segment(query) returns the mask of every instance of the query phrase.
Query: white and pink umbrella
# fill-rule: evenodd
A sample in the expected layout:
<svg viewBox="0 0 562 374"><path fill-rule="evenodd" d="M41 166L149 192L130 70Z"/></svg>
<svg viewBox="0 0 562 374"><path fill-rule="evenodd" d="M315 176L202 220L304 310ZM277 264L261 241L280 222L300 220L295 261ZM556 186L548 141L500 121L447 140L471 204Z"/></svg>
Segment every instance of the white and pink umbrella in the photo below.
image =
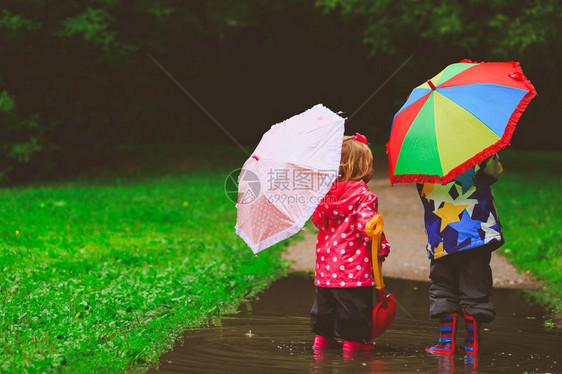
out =
<svg viewBox="0 0 562 374"><path fill-rule="evenodd" d="M310 109L273 126L264 135L252 155L245 163L239 176L236 232L256 254L261 251L297 233L311 216L320 201L327 193L336 179L340 163L342 142L344 134L344 118L320 104Z"/></svg>

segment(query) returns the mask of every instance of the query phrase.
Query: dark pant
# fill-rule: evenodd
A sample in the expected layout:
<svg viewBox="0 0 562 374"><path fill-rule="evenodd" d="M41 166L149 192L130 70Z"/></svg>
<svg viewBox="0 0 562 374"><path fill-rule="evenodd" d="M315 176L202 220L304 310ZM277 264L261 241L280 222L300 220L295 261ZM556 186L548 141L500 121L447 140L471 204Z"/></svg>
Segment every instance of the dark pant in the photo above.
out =
<svg viewBox="0 0 562 374"><path fill-rule="evenodd" d="M311 324L312 332L325 337L338 337L350 341L360 341L370 339L371 334L373 303L373 287L330 288L326 287L316 287L315 296L315 301L311 311Z"/></svg>
<svg viewBox="0 0 562 374"><path fill-rule="evenodd" d="M490 243L490 244L448 255L436 260L431 260L430 271L431 285L429 290L430 298L430 314L432 318L439 318L442 314L458 312L463 308L468 315L473 316L478 322L491 322L495 316L495 310L489 299L491 295L493 282L492 273L490 266L491 252L499 247L504 243Z"/></svg>

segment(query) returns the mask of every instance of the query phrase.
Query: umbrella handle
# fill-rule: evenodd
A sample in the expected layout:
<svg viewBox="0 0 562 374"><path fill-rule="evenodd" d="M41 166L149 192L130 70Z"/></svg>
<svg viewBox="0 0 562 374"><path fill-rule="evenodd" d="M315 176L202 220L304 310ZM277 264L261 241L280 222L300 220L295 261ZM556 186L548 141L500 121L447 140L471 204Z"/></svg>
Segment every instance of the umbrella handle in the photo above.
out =
<svg viewBox="0 0 562 374"><path fill-rule="evenodd" d="M374 215L370 221L366 223L365 230L368 236L372 238L372 258L373 274L375 283L375 287L380 290L384 289L385 287L382 275L382 262L378 260L378 256L380 252L381 238L384 225L384 220L382 215Z"/></svg>

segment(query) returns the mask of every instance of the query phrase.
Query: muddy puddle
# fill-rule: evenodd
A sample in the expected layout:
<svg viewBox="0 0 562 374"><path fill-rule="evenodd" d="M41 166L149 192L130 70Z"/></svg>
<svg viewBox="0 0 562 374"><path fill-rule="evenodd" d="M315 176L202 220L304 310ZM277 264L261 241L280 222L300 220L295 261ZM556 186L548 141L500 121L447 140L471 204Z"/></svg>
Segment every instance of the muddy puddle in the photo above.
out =
<svg viewBox="0 0 562 374"><path fill-rule="evenodd" d="M544 329L545 312L541 307L533 303L519 290L495 289L493 299L497 312L496 320L482 331L482 353L476 358L458 353L451 357L438 357L425 353L423 347L435 343L438 332L437 322L428 318L428 283L394 279L385 279L387 287L415 319L411 319L398 309L396 318L390 329L377 339L375 352L348 354L336 349L316 355L312 349L314 335L310 333L309 312L313 301L314 287L311 279L293 274L276 282L255 301L242 306L238 314L224 316L217 325L206 328L198 328L187 331L182 342L178 342L172 351L161 357L159 370L151 373L389 373L484 373L495 372L518 373L562 373L562 334L560 330ZM464 321L458 325L457 345L461 345L465 330Z"/></svg>

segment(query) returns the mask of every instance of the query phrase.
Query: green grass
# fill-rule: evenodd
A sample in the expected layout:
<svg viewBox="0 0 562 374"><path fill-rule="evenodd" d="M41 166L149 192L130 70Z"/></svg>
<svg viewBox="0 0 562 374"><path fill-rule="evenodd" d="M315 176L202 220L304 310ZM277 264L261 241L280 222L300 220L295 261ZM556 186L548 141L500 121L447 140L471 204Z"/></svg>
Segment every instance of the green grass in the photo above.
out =
<svg viewBox="0 0 562 374"><path fill-rule="evenodd" d="M528 271L542 281L543 294L535 294L541 300L550 304L558 315L562 312L562 207L562 152L538 152L505 150L500 156L505 172L493 189L500 219L503 226L506 243L500 251L522 271Z"/></svg>
<svg viewBox="0 0 562 374"><path fill-rule="evenodd" d="M161 354L168 350L186 327L204 324L223 313L235 311L240 302L253 296L287 270L280 258L281 246L266 250L256 258L242 240L235 235L236 208L224 195L223 184L233 165L240 166L245 156L231 146L229 152L200 146L192 147L204 157L188 156L190 171L182 173L140 173L141 177L109 178L94 183L86 178L78 182L52 183L48 185L0 189L0 293L0 372L119 372L153 365Z"/></svg>

